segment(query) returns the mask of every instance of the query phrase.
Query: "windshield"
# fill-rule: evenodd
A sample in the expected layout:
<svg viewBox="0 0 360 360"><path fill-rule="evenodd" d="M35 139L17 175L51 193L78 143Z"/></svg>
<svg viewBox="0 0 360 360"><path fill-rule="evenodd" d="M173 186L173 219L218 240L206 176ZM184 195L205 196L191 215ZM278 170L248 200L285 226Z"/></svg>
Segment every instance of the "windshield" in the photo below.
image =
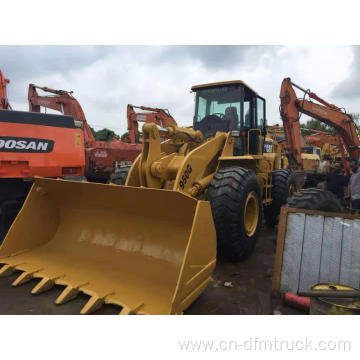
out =
<svg viewBox="0 0 360 360"><path fill-rule="evenodd" d="M320 148L313 147L309 147L305 146L306 147L301 147L301 151L302 153L311 154L316 154L320 156L321 152Z"/></svg>
<svg viewBox="0 0 360 360"><path fill-rule="evenodd" d="M243 87L240 85L233 86L228 86L198 90L196 93L196 99L195 122L199 122L209 115L214 115L222 119L230 122L232 129L239 128L239 122L241 118L241 105L243 97Z"/></svg>

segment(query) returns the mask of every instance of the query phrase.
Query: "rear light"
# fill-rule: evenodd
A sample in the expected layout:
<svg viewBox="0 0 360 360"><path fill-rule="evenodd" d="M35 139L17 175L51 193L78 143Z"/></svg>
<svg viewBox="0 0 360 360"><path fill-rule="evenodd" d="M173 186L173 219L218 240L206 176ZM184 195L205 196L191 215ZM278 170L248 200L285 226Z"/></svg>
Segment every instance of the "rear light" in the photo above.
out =
<svg viewBox="0 0 360 360"><path fill-rule="evenodd" d="M62 174L65 175L81 175L81 168L79 167L65 167L63 168L62 169Z"/></svg>

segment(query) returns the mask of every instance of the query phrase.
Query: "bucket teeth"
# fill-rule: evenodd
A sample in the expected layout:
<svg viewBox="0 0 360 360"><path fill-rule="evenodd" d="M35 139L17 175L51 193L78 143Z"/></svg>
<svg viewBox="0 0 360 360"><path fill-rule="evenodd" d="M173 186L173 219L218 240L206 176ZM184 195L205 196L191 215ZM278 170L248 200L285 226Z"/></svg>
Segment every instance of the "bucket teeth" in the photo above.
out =
<svg viewBox="0 0 360 360"><path fill-rule="evenodd" d="M81 310L80 313L81 314L83 315L92 313L98 310L102 307L104 303L104 299L97 296L92 296Z"/></svg>
<svg viewBox="0 0 360 360"><path fill-rule="evenodd" d="M123 307L123 308L119 314L120 315L133 315L137 314L137 312L145 305L142 303L133 308Z"/></svg>
<svg viewBox="0 0 360 360"><path fill-rule="evenodd" d="M4 277L12 274L15 270L15 266L9 265L4 265L0 270L0 277Z"/></svg>
<svg viewBox="0 0 360 360"><path fill-rule="evenodd" d="M55 279L45 278L44 278L32 289L31 293L34 294L38 294L51 289L55 284Z"/></svg>
<svg viewBox="0 0 360 360"><path fill-rule="evenodd" d="M25 283L29 281L33 278L33 272L24 272L18 276L12 284L12 286L17 286Z"/></svg>
<svg viewBox="0 0 360 360"><path fill-rule="evenodd" d="M79 291L77 287L67 286L58 297L55 302L59 305L63 304L73 299L78 295Z"/></svg>

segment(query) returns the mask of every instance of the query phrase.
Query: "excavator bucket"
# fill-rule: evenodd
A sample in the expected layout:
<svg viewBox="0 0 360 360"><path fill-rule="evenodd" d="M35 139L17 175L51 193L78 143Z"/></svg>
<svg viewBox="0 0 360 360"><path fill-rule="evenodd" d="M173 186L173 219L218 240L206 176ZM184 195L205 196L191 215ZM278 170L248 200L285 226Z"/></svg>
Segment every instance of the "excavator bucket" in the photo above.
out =
<svg viewBox="0 0 360 360"><path fill-rule="evenodd" d="M181 314L199 295L209 282L216 262L216 235L209 203L197 200L176 191L108 185L41 178L36 178L24 205L10 229L0 249L0 276L5 276L17 270L22 271L12 285L20 285L35 277L40 279L31 292L36 295L56 285L63 285L64 289L56 300L59 305L73 299L80 291L91 297L80 312L85 314L97 311L105 302L121 306L120 314Z"/></svg>

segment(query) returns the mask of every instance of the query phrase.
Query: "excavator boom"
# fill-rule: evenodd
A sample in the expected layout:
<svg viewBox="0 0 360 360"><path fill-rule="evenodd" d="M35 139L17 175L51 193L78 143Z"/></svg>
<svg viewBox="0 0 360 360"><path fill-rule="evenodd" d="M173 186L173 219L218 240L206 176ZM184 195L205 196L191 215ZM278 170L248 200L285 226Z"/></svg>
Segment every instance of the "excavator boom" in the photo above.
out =
<svg viewBox="0 0 360 360"><path fill-rule="evenodd" d="M90 145L95 139L92 133L90 128L87 123L85 115L81 106L79 103L72 95L73 91L69 92L62 90L57 90L51 89L47 87L41 87L33 84L29 84L28 92L29 112L40 112L41 107L49 108L64 113L62 114L72 116L76 120L82 122L84 131L85 143ZM38 88L46 92L52 93L58 96L40 96L37 91Z"/></svg>

